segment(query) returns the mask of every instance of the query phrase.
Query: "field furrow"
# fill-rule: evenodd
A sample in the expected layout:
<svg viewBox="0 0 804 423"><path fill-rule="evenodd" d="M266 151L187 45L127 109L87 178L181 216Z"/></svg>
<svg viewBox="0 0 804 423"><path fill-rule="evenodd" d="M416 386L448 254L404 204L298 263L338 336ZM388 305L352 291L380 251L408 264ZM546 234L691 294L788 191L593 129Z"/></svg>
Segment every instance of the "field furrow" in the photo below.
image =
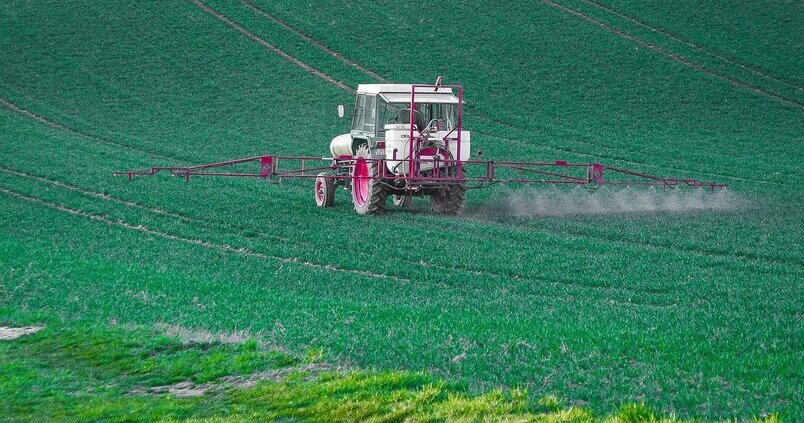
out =
<svg viewBox="0 0 804 423"><path fill-rule="evenodd" d="M575 9L551 0L540 0L547 4L585 21L597 26L620 37L656 52L678 63L692 68L712 77L725 81L737 87L749 90L759 95L785 103L797 107L804 108L804 104L794 99L788 98L778 94L770 92L748 83L736 79L720 73L656 45L650 43L604 23Z"/></svg>
<svg viewBox="0 0 804 423"><path fill-rule="evenodd" d="M705 46L691 41L669 31L650 24L602 3L594 0L582 0L583 2L594 6L614 15L624 19L648 30L662 35L670 39L686 45L717 59L757 75L799 90L804 90L804 86L783 79L753 65L741 62L733 58L726 56L723 52L717 51Z"/></svg>
<svg viewBox="0 0 804 423"><path fill-rule="evenodd" d="M156 230L140 224L132 224L122 220L114 220L104 216L68 207L61 204L54 203L35 197L26 195L7 188L0 188L0 192L18 199L34 203L73 215L79 216L108 225L122 227L126 229L137 231L175 241L198 245L207 248L215 249L229 253L261 258L284 263L293 263L312 268L335 272L342 272L389 279L404 282L408 280L384 274L380 274L362 270L342 269L330 264L323 264L304 261L291 257L276 257L253 251L247 248L214 243L209 240L188 238L166 232Z"/></svg>

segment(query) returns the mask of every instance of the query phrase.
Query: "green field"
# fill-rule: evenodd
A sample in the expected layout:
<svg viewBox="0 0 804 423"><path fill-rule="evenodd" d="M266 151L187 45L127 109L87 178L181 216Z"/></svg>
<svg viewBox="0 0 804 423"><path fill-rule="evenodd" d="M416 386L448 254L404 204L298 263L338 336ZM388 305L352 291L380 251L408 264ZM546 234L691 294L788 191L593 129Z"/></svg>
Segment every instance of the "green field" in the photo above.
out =
<svg viewBox="0 0 804 423"><path fill-rule="evenodd" d="M575 0L512 2L324 2L277 1L61 2L4 1L0 16L0 326L38 322L60 327L55 335L94 328L104 337L112 322L147 333L165 325L215 333L243 331L270 351L281 351L292 361L318 350L328 364L380 374L428 375L472 396L525 391L529 402L552 395L602 416L617 412L622 404L644 402L663 413L685 418L744 420L773 413L788 421L804 420L804 248L802 244L804 132L803 6L795 2L663 2ZM195 164L261 154L322 156L333 136L347 132L349 123L336 117L336 104L352 105L356 84L381 81L430 83L438 74L465 87L467 106L464 126L473 131L473 144L491 159L594 161L659 174L725 182L729 190L721 193L560 189L548 187L499 187L469 192L466 213L456 219L434 215L422 199L412 209L372 218L355 216L347 192L338 192L334 209L316 209L309 181L276 185L245 179L114 178L111 171L162 165ZM28 389L28 400L73 407L69 377L50 378L51 395L0 380L0 397ZM1 340L0 355L11 361L48 352L42 346L19 347ZM233 405L195 415L184 406L159 408L167 418L206 417L241 409ZM248 374L250 366L234 366L227 374ZM89 378L105 387L112 376ZM147 410L147 402L121 410ZM23 360L20 368L45 366ZM2 361L0 371L18 372Z"/></svg>

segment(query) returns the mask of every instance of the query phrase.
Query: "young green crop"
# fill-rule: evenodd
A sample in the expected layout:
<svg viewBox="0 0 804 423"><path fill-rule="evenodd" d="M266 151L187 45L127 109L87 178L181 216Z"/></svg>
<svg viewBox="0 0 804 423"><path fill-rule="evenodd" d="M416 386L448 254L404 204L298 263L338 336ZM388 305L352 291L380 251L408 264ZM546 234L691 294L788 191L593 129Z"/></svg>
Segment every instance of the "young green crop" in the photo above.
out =
<svg viewBox="0 0 804 423"><path fill-rule="evenodd" d="M427 10L428 22L409 28L422 9L361 4L358 11L330 1L316 14L297 1L257 4L364 66L396 82L428 81L440 72L468 89L467 127L474 131L473 142L493 158L598 161L660 173L726 181L741 204L731 211L515 217L501 212L447 220L428 213L426 203L373 220L353 215L347 193L338 192L335 209L315 209L309 184L301 182L275 186L252 180L153 178L127 183L110 171L159 165L190 164L263 153L322 155L331 137L349 129L334 116L334 105L353 102L352 96L286 60L189 3L78 4L68 9L41 2L9 8L0 18L0 97L73 130L59 129L7 107L0 108L0 300L19 309L51 311L63 317L148 325L159 322L224 332L246 328L293 352L320 351L335 361L385 369L426 370L481 391L498 386L527 386L534 397L553 392L606 414L625 401L642 401L682 416L724 418L778 411L794 420L800 415L802 245L800 171L801 111L706 76L539 2L504 11L490 4L457 25L435 25L463 7ZM372 81L358 70L240 3L208 2L253 33L330 76L351 85ZM470 191L468 209L497 210L511 195L510 191ZM679 48L583 4L565 3L667 48ZM361 15L371 36L328 21L349 22ZM600 201L615 193L601 188ZM422 67L422 54L435 62Z"/></svg>

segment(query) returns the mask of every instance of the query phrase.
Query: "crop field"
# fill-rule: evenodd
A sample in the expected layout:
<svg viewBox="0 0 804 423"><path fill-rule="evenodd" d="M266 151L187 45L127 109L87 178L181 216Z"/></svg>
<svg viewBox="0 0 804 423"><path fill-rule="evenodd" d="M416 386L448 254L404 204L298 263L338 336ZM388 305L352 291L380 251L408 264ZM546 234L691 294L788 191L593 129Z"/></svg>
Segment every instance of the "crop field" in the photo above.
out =
<svg viewBox="0 0 804 423"><path fill-rule="evenodd" d="M263 345L214 346L232 357L228 374L250 374L256 367L243 364L243 355L266 369L300 364L311 355L330 366L387 376L389 386L441 381L470 397L505 391L506 401L544 404L544 397L605 417L628 403L644 403L664 416L711 420L777 416L786 421L804 420L804 189L804 55L804 6L795 2L650 2L626 0L573 0L445 2L255 1L74 2L13 0L0 3L0 326L47 323L52 348L75 352L70 360L90 354L74 344L60 347L61 337L94 330L107 339L169 327L214 334L242 333ZM465 87L465 126L486 158L498 160L598 162L668 176L688 177L727 183L726 191L505 187L468 191L466 212L456 218L434 215L425 200L378 217L356 216L347 191L337 192L335 208L315 208L310 181L289 181L277 186L261 180L153 177L128 181L112 171L171 165L190 165L262 154L322 156L332 137L349 131L349 121L336 118L335 105L352 106L357 83L433 81L437 75ZM46 388L12 378L0 382L2 400L26 391L22 399L67 409L76 388L59 375ZM0 374L38 368L31 357L51 357L41 344L0 341ZM199 384L220 377L211 360L190 367L179 352L166 364L153 364L153 369L179 369ZM276 407L292 409L292 397L332 393L305 380L289 388L259 388L259 398L291 398ZM202 415L165 405L165 418L211 417L253 401L240 398ZM127 367L124 376L134 384L176 383L178 375L138 380ZM75 373L108 388L112 373ZM12 403L0 412L20 419L33 410ZM172 350L144 335L138 351ZM120 406L121 414L149 407L139 403Z"/></svg>

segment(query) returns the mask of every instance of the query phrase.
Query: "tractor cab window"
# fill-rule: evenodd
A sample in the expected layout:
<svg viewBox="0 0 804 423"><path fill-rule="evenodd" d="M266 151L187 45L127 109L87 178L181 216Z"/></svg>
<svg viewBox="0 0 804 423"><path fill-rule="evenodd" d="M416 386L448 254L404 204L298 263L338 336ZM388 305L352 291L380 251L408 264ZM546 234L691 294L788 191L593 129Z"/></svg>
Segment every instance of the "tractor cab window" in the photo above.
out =
<svg viewBox="0 0 804 423"><path fill-rule="evenodd" d="M363 130L364 112L366 108L366 94L359 94L357 97L355 108L353 116L352 129L355 130Z"/></svg>
<svg viewBox="0 0 804 423"><path fill-rule="evenodd" d="M419 103L415 105L416 109L414 113L414 123L418 129L422 129L435 119L438 123L438 129L450 131L457 126L457 104L445 103ZM410 122L410 103L387 103L382 99L378 99L378 104L377 111L380 124L378 128L378 134L384 134L384 124L390 124L401 123L406 124Z"/></svg>
<svg viewBox="0 0 804 423"><path fill-rule="evenodd" d="M358 131L365 131L373 134L375 131L377 111L375 107L377 98L377 96L375 95L358 94L352 124L352 129Z"/></svg>
<svg viewBox="0 0 804 423"><path fill-rule="evenodd" d="M424 126L431 125L431 129L443 130L450 131L457 126L457 104L443 103L423 103L416 104L417 114L417 125L419 120L418 113L424 123L418 129L424 129Z"/></svg>
<svg viewBox="0 0 804 423"><path fill-rule="evenodd" d="M376 113L376 108L375 108L377 96L375 95L366 96L362 129L366 132L373 134L375 133Z"/></svg>
<svg viewBox="0 0 804 423"><path fill-rule="evenodd" d="M377 109L379 122L378 128L378 135L384 135L384 125L395 123L404 123L399 120L401 112L404 109L409 111L409 104L401 103L387 103L381 97L378 101L378 105Z"/></svg>

